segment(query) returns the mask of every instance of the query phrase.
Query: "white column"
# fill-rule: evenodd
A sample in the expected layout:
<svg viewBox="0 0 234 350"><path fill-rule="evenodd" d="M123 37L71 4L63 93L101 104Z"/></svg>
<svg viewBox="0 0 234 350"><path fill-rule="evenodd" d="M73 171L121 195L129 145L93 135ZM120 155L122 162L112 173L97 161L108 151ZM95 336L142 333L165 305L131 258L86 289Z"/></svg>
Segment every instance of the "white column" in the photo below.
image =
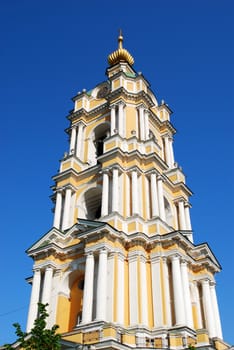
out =
<svg viewBox="0 0 234 350"><path fill-rule="evenodd" d="M193 282L195 297L196 306L197 316L197 328L199 329L203 328L202 316L201 311L201 307L199 291L198 287L198 283L195 281Z"/></svg>
<svg viewBox="0 0 234 350"><path fill-rule="evenodd" d="M52 287L53 269L51 266L47 266L45 270L44 281L43 286L42 299L42 303L45 304L50 304L50 300Z"/></svg>
<svg viewBox="0 0 234 350"><path fill-rule="evenodd" d="M165 158L166 158L165 160L168 166L171 167L171 163L170 152L169 143L168 136L164 136L165 153Z"/></svg>
<svg viewBox="0 0 234 350"><path fill-rule="evenodd" d="M125 202L126 217L129 217L130 215L130 179L129 174L125 174L125 182L126 188L125 186L125 191L123 191L123 198Z"/></svg>
<svg viewBox="0 0 234 350"><path fill-rule="evenodd" d="M119 188L118 184L119 180L118 178L119 176L118 171L119 173L118 168L113 168L113 173L112 190L112 212L118 212L119 196Z"/></svg>
<svg viewBox="0 0 234 350"><path fill-rule="evenodd" d="M89 253L86 257L85 274L84 285L83 302L82 319L82 323L87 323L92 321L93 298L93 294L94 274L94 258L93 253Z"/></svg>
<svg viewBox="0 0 234 350"><path fill-rule="evenodd" d="M186 228L187 230L192 231L192 229L190 217L190 207L188 202L183 205L185 205L184 209L185 217ZM193 233L191 232L191 233L187 235L187 236L192 243L193 243Z"/></svg>
<svg viewBox="0 0 234 350"><path fill-rule="evenodd" d="M83 124L81 123L79 123L78 127L78 131L76 147L76 156L81 159L82 159L82 150L83 134Z"/></svg>
<svg viewBox="0 0 234 350"><path fill-rule="evenodd" d="M210 289L209 280L207 279L201 281L202 288L203 304L204 311L206 323L206 327L208 330L209 335L211 338L216 336L214 320L214 316L212 308L211 299Z"/></svg>
<svg viewBox="0 0 234 350"><path fill-rule="evenodd" d="M149 127L148 114L149 114L148 110L145 110L145 140L148 140L149 138Z"/></svg>
<svg viewBox="0 0 234 350"><path fill-rule="evenodd" d="M220 317L218 305L216 293L215 287L215 283L213 281L210 285L210 290L212 306L213 310L214 318L215 323L216 335L218 338L223 339L222 332Z"/></svg>
<svg viewBox="0 0 234 350"><path fill-rule="evenodd" d="M151 274L152 284L153 304L153 311L154 327L161 327L163 324L163 319L162 298L162 293L161 278L160 257L153 257L155 256L151 257Z"/></svg>
<svg viewBox="0 0 234 350"><path fill-rule="evenodd" d="M102 249L99 253L98 277L97 282L97 293L96 314L96 320L106 320L106 305L107 299L106 301L107 289L107 251L106 249Z"/></svg>
<svg viewBox="0 0 234 350"><path fill-rule="evenodd" d="M61 216L62 204L62 193L61 191L57 191L56 196L55 212L54 217L54 221L53 226L59 229L60 227Z"/></svg>
<svg viewBox="0 0 234 350"><path fill-rule="evenodd" d="M185 311L186 325L191 328L193 328L194 325L193 324L192 307L189 284L188 273L187 262L184 260L182 260L181 263L181 275L183 288L184 300Z"/></svg>
<svg viewBox="0 0 234 350"><path fill-rule="evenodd" d="M114 310L115 302L114 298L115 294L115 287L114 289L115 283L115 270L116 272L115 263L115 254L116 253L112 252L108 254L107 263L107 281L106 294L106 321L109 322L114 322Z"/></svg>
<svg viewBox="0 0 234 350"><path fill-rule="evenodd" d="M101 215L102 217L108 215L108 206L109 206L108 202L109 194L109 176L108 171L104 171L103 174L103 178L102 195L102 200Z"/></svg>
<svg viewBox="0 0 234 350"><path fill-rule="evenodd" d="M31 295L30 302L29 310L28 314L27 327L26 331L29 332L33 326L34 322L37 317L38 311L38 305L40 292L41 274L41 273L39 269L35 269L33 278Z"/></svg>
<svg viewBox="0 0 234 350"><path fill-rule="evenodd" d="M63 218L62 229L64 230L68 228L69 226L70 207L71 203L71 198L72 192L71 188L66 188L65 197L64 209Z"/></svg>
<svg viewBox="0 0 234 350"><path fill-rule="evenodd" d="M138 261L137 260L137 256L130 256L129 259L129 303L130 321L130 325L136 325L139 323L138 314L139 316L138 309L138 272L137 265Z"/></svg>
<svg viewBox="0 0 234 350"><path fill-rule="evenodd" d="M146 265L146 259L144 256L140 256L140 278L141 278L140 282L141 288L140 287L141 301L140 300L141 307L141 324L145 326L148 326L148 304L147 285Z"/></svg>
<svg viewBox="0 0 234 350"><path fill-rule="evenodd" d="M164 289L165 303L164 307L166 308L166 320L165 324L170 327L172 325L171 316L171 302L170 293L169 274L167 260L166 256L162 258L163 268L163 275Z"/></svg>
<svg viewBox="0 0 234 350"><path fill-rule="evenodd" d="M118 105L118 119L119 135L122 137L124 137L124 106L125 106L123 102L121 101Z"/></svg>
<svg viewBox="0 0 234 350"><path fill-rule="evenodd" d="M118 268L117 283L118 288L117 289L117 323L122 324L124 324L124 280L125 282L124 273L124 255L120 254L118 254L118 259L117 264Z"/></svg>
<svg viewBox="0 0 234 350"><path fill-rule="evenodd" d="M184 211L185 215L185 219L186 227L187 230L192 230L190 216L189 207L189 203L185 203Z"/></svg>
<svg viewBox="0 0 234 350"><path fill-rule="evenodd" d="M172 277L173 285L174 305L175 313L176 325L185 325L184 303L182 284L180 266L180 259L178 255L174 255L171 259L172 263Z"/></svg>
<svg viewBox="0 0 234 350"><path fill-rule="evenodd" d="M151 173L150 177L151 193L151 197L152 213L152 217L155 217L159 215L158 199L157 186L157 182L156 173Z"/></svg>
<svg viewBox="0 0 234 350"><path fill-rule="evenodd" d="M177 201L174 201L174 205L175 219L175 229L178 230L179 230L179 212L178 205Z"/></svg>
<svg viewBox="0 0 234 350"><path fill-rule="evenodd" d="M158 193L159 209L159 214L162 220L165 221L165 209L164 205L163 188L163 181L161 176L158 176L157 181L158 189Z"/></svg>
<svg viewBox="0 0 234 350"><path fill-rule="evenodd" d="M73 126L71 130L71 134L70 147L70 154L71 154L75 153L75 149L76 137L76 126Z"/></svg>
<svg viewBox="0 0 234 350"><path fill-rule="evenodd" d="M171 137L169 137L169 147L170 157L171 167L174 167L175 160L174 159L173 144L173 138Z"/></svg>
<svg viewBox="0 0 234 350"><path fill-rule="evenodd" d="M114 105L112 106L111 107L111 119L110 117L111 121L111 136L115 134L116 124L116 106Z"/></svg>
<svg viewBox="0 0 234 350"><path fill-rule="evenodd" d="M184 206L184 202L185 201L181 200L178 202L179 214L179 225L181 230L186 230L185 214Z"/></svg>
<svg viewBox="0 0 234 350"><path fill-rule="evenodd" d="M139 214L139 210L138 187L137 171L135 170L134 169L131 173L132 179L132 211L132 215L136 215Z"/></svg>
<svg viewBox="0 0 234 350"><path fill-rule="evenodd" d="M56 267L56 271L54 268L53 275L52 286L50 298L49 313L49 318L47 323L48 327L49 328L50 328L55 324L56 324L57 309L58 295L58 290L60 283L61 273L61 269L57 269Z"/></svg>
<svg viewBox="0 0 234 350"><path fill-rule="evenodd" d="M143 202L145 206L145 202L142 195L143 189L143 176L141 175L137 178L138 184L137 183L138 195L138 214L141 216L143 216Z"/></svg>
<svg viewBox="0 0 234 350"><path fill-rule="evenodd" d="M116 253L112 252L108 254L107 265L107 298L106 317L106 321L109 322L113 322L114 320L114 315L115 298L114 300L115 292L115 254Z"/></svg>
<svg viewBox="0 0 234 350"><path fill-rule="evenodd" d="M143 204L145 201L145 210L144 212L144 208L142 208L142 214L144 214L146 219L147 220L152 218L152 210L151 195L150 182L151 182L149 177L145 175L143 177L142 175L143 187L143 191L142 195L143 197ZM141 206L143 207L143 205Z"/></svg>
<svg viewBox="0 0 234 350"><path fill-rule="evenodd" d="M141 140L145 140L145 125L144 121L145 123L144 116L144 107L142 106L139 107L139 111L140 127L140 138Z"/></svg>

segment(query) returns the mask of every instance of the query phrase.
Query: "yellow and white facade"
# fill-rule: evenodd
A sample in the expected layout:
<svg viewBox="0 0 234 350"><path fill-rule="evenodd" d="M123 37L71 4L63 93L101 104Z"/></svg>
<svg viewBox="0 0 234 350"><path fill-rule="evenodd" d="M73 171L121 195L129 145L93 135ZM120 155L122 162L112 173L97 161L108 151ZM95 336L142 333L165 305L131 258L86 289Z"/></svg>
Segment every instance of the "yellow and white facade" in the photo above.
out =
<svg viewBox="0 0 234 350"><path fill-rule="evenodd" d="M53 228L26 252L34 259L32 287L27 329L30 330L37 315L37 302L49 303L49 315L48 326L59 324L64 343L83 346L120 349L153 347L158 348L184 349L191 345L197 347L213 346L219 350L225 349L226 345L222 340L222 333L215 289L215 273L220 272L220 265L207 244L194 245L190 216L190 206L189 199L192 193L185 183L185 177L182 170L175 161L173 150L173 136L176 131L170 121L171 109L163 102L159 104L144 76L133 69L134 58L123 47L123 38L120 33L118 49L108 56L107 80L88 92L84 90L73 98L74 109L68 116L70 125L67 131L70 141L69 150L62 159L59 172L54 177L53 199L55 204Z"/></svg>

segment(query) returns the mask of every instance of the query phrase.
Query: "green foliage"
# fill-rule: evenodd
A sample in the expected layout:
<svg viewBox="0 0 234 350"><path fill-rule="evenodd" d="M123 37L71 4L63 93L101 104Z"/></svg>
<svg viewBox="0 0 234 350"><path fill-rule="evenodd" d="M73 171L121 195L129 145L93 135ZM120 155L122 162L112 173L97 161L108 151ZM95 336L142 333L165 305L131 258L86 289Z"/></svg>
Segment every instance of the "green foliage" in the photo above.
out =
<svg viewBox="0 0 234 350"><path fill-rule="evenodd" d="M61 336L56 332L59 327L58 325L54 325L51 329L46 329L46 320L49 315L46 311L47 304L38 303L38 318L34 322L34 326L29 333L26 333L21 330L21 326L17 323L13 324L15 328L15 333L18 339L16 341L19 345L16 347L20 349L31 350L61 350L60 342ZM6 345L5 348L7 350L13 350L16 348L11 345Z"/></svg>
<svg viewBox="0 0 234 350"><path fill-rule="evenodd" d="M188 347L189 350L196 350L196 348L192 345L190 344Z"/></svg>

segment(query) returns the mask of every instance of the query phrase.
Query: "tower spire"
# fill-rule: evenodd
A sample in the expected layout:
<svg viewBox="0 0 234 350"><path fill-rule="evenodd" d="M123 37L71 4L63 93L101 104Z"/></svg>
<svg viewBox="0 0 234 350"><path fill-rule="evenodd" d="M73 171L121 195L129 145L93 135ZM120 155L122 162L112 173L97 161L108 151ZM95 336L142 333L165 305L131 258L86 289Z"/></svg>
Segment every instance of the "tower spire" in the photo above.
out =
<svg viewBox="0 0 234 350"><path fill-rule="evenodd" d="M134 59L130 53L125 49L123 47L123 38L122 31L120 28L118 39L118 49L112 53L108 56L108 63L112 66L118 63L122 62L126 62L130 65L132 66L134 63Z"/></svg>
<svg viewBox="0 0 234 350"><path fill-rule="evenodd" d="M118 49L122 49L123 47L123 40L122 29L119 29L118 45Z"/></svg>

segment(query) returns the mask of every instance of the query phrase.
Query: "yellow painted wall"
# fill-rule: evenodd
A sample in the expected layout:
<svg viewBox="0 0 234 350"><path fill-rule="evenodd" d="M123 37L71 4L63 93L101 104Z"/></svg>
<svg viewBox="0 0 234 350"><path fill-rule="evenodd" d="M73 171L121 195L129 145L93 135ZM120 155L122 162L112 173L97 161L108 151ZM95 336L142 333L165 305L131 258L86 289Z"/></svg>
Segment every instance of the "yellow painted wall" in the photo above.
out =
<svg viewBox="0 0 234 350"><path fill-rule="evenodd" d="M126 134L126 138L129 138L133 136L131 132L133 131L131 130L137 130L136 121L136 110L135 106L126 106L125 110L126 116L126 126L125 130Z"/></svg>
<svg viewBox="0 0 234 350"><path fill-rule="evenodd" d="M77 279L76 279L71 288L70 297L70 313L69 326L69 330L71 330L75 327L77 323L77 319L78 313L82 311L83 295L83 290L79 288L79 285L83 279L83 276Z"/></svg>
<svg viewBox="0 0 234 350"><path fill-rule="evenodd" d="M127 82L127 90L131 92L133 91L134 87L134 86L133 82Z"/></svg>
<svg viewBox="0 0 234 350"><path fill-rule="evenodd" d="M60 325L59 326L59 332L63 333L68 331L69 327L69 317L70 303L69 299L62 295L61 294L58 298L58 302L56 318L56 324Z"/></svg>
<svg viewBox="0 0 234 350"><path fill-rule="evenodd" d="M120 87L120 79L117 79L113 81L113 89L118 89L116 88Z"/></svg>

